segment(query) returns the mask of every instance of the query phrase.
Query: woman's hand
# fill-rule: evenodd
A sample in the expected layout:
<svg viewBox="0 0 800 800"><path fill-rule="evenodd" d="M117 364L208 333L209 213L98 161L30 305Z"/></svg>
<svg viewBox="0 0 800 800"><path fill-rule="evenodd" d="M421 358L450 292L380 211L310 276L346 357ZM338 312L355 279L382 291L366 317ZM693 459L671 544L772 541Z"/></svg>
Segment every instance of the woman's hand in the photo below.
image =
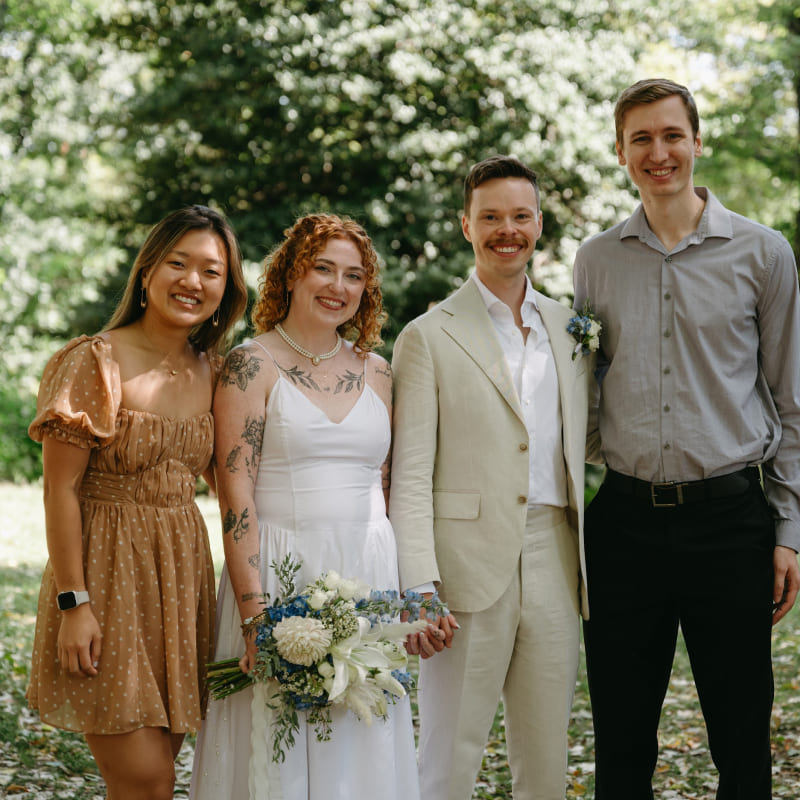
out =
<svg viewBox="0 0 800 800"><path fill-rule="evenodd" d="M256 664L257 649L255 641L255 632L248 634L244 634L246 649L245 653L239 661L239 665L243 673L247 674Z"/></svg>
<svg viewBox="0 0 800 800"><path fill-rule="evenodd" d="M63 669L73 674L91 677L97 676L102 647L102 634L98 623L89 602L68 611L63 611L57 642L59 660Z"/></svg>

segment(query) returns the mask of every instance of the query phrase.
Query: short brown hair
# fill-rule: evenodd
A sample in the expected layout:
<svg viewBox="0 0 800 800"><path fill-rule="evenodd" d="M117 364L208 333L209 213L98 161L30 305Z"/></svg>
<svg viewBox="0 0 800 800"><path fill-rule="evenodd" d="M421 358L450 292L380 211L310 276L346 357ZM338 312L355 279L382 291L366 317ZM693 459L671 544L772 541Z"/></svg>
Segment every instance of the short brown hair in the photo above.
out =
<svg viewBox="0 0 800 800"><path fill-rule="evenodd" d="M497 155L488 158L474 165L470 170L464 181L464 214L469 215L473 191L482 184L492 179L517 177L527 179L533 186L536 194L537 210L541 210L538 180L536 173L515 157Z"/></svg>
<svg viewBox="0 0 800 800"><path fill-rule="evenodd" d="M617 101L614 111L616 139L618 144L623 145L622 137L625 114L633 107L651 103L675 95L681 97L686 108L693 134L696 138L699 131L699 115L694 99L687 88L668 79L644 79L635 83L623 91Z"/></svg>
<svg viewBox="0 0 800 800"><path fill-rule="evenodd" d="M340 335L352 340L357 350L364 353L382 344L380 333L386 317L382 304L377 254L370 238L359 224L351 219L330 214L311 214L298 219L293 226L284 231L285 240L268 255L264 262L264 271L260 279L258 296L252 312L252 320L257 334L271 330L288 315L289 297L288 286L312 268L317 255L331 239L346 239L352 241L359 251L366 274L366 283L359 307L354 316L337 328Z"/></svg>

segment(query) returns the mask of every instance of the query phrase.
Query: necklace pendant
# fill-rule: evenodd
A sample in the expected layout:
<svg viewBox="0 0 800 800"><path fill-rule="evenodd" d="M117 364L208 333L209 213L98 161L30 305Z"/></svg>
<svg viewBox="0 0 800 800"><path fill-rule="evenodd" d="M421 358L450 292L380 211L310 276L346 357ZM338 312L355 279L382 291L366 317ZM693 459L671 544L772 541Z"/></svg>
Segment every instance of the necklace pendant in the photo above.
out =
<svg viewBox="0 0 800 800"><path fill-rule="evenodd" d="M320 357L315 355L311 359L312 363L314 366L318 366L320 362Z"/></svg>
<svg viewBox="0 0 800 800"><path fill-rule="evenodd" d="M174 376L178 374L178 370L176 369L172 369L169 371L171 376Z"/></svg>

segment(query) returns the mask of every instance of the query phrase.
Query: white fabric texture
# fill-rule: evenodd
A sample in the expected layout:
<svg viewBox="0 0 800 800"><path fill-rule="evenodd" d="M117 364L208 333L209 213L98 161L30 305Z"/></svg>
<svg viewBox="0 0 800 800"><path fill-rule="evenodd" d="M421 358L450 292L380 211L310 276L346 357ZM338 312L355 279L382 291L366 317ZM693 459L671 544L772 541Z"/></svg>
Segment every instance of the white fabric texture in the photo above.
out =
<svg viewBox="0 0 800 800"><path fill-rule="evenodd" d="M280 589L270 564L290 553L303 563L294 587L299 591L324 571L334 570L344 577L361 579L377 589L398 589L398 570L394 534L385 512L380 470L390 444L390 421L385 405L368 384L343 422L334 423L303 393L281 375L270 393L256 492L261 546L262 586L275 599ZM272 756L272 742L267 738L251 746L253 693L251 688L221 701L211 700L197 743L190 796L194 800L336 800L419 800L419 791L410 705L407 697L389 705L389 720L360 721L350 712L337 707L332 711L332 736L329 742L318 742L313 726L307 726L301 713L301 730L280 768L280 794L264 791L262 777L253 796L249 788L251 763L263 777ZM215 659L238 656L244 652L238 610L225 568L219 588Z"/></svg>

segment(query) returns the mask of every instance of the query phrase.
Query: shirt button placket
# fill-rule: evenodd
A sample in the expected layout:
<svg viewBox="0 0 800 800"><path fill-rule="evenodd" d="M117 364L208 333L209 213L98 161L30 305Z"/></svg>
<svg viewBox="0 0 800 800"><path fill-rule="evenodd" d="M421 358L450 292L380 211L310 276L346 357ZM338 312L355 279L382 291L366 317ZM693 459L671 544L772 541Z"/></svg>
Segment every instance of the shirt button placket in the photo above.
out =
<svg viewBox="0 0 800 800"><path fill-rule="evenodd" d="M674 372L673 368L676 350L674 324L675 317L674 308L672 271L671 267L672 257L667 254L662 263L662 280L660 304L661 310L660 316L662 329L660 338L661 342L660 407L660 447L663 467L667 475L674 472L670 462L672 454L671 443L674 439Z"/></svg>

